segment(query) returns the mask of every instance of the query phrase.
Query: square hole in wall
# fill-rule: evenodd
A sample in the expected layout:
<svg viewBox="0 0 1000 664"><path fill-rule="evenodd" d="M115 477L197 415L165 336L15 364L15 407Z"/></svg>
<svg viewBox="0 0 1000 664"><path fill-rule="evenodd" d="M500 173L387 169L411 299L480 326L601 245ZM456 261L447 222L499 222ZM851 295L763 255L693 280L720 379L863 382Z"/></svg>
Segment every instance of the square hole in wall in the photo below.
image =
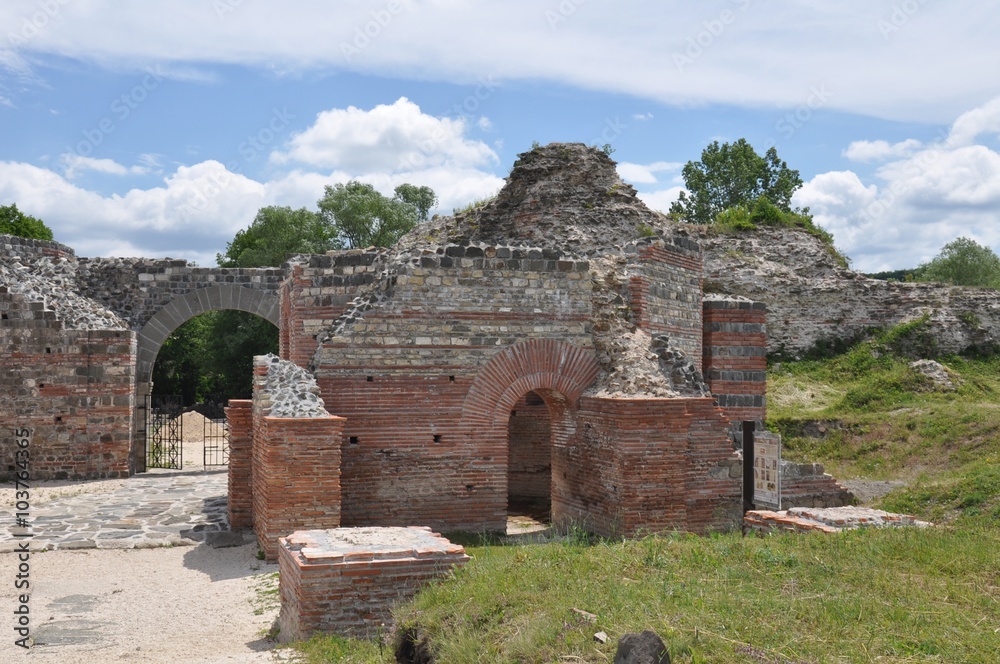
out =
<svg viewBox="0 0 1000 664"><path fill-rule="evenodd" d="M367 376L366 379L367 382L373 382L373 376Z"/></svg>
<svg viewBox="0 0 1000 664"><path fill-rule="evenodd" d="M442 435L440 434L434 434L433 437L433 442L436 443L441 443L442 441Z"/></svg>
<svg viewBox="0 0 1000 664"><path fill-rule="evenodd" d="M455 382L455 377L456 376L453 375L449 376L449 382Z"/></svg>
<svg viewBox="0 0 1000 664"><path fill-rule="evenodd" d="M349 439L349 444L352 445L358 445L359 439L357 436L350 436Z"/></svg>

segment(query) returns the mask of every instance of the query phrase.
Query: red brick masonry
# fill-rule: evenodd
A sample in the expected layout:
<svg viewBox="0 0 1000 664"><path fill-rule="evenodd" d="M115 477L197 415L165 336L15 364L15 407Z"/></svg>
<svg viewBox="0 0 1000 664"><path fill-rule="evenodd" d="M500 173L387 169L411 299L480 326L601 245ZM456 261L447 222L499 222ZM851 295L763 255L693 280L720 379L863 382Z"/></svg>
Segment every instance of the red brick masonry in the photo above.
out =
<svg viewBox="0 0 1000 664"><path fill-rule="evenodd" d="M428 528L412 527L365 527L301 531L280 539L279 556L281 610L278 621L281 641L303 640L316 633L330 633L354 637L370 638L391 625L391 610L394 605L410 598L423 586L434 579L445 576L454 568L465 564L469 559L462 546L453 544Z"/></svg>

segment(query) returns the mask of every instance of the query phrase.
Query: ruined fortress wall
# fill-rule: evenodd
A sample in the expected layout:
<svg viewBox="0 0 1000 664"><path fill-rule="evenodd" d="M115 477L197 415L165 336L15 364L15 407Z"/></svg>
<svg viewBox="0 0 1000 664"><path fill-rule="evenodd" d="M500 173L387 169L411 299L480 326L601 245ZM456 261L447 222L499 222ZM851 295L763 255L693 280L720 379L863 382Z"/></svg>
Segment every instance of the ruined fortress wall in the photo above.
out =
<svg viewBox="0 0 1000 664"><path fill-rule="evenodd" d="M702 286L702 255L700 245L695 241L681 236L677 236L638 245L636 257L629 265L630 281L628 285L634 322L653 336L664 334L669 336L673 346L683 351L697 364L702 354Z"/></svg>
<svg viewBox="0 0 1000 664"><path fill-rule="evenodd" d="M510 347L534 339L557 339L576 347L590 348L591 283L588 262L547 257L539 250L504 247L447 247L415 257L395 269L389 296L378 307L353 309L348 315L352 320L323 343L316 355L316 377L328 410L346 418L343 443L343 525L407 525L418 522L445 529L503 529L506 517L507 452L506 433L509 411L502 415L503 438L478 439L489 432L475 430L463 421L463 408L475 378L492 357ZM523 393L511 395L511 407Z"/></svg>
<svg viewBox="0 0 1000 664"><path fill-rule="evenodd" d="M317 336L326 331L332 326L363 288L372 285L385 268L386 251L349 250L321 255L298 256L287 262L288 273L279 291L282 324L280 328L279 355L303 367L309 366L317 347Z"/></svg>
<svg viewBox="0 0 1000 664"><path fill-rule="evenodd" d="M125 330L66 330L54 311L47 310L43 302L28 301L0 285L0 353L4 357L0 372L0 410L5 420L0 430L0 477L11 477L14 464L14 430L24 427L32 428L33 436L30 458L30 476L34 479L84 479L126 477L129 473L130 435L134 404L135 334Z"/></svg>
<svg viewBox="0 0 1000 664"><path fill-rule="evenodd" d="M126 320L130 328L139 331L158 312L171 302L193 291L214 286L238 286L260 291L277 292L284 273L280 268L219 268L197 267L184 260L135 258L79 258L76 277L80 294L103 305ZM203 312L193 311L192 316Z"/></svg>
<svg viewBox="0 0 1000 664"><path fill-rule="evenodd" d="M23 238L10 235L0 235L0 257L7 258L18 257L22 263L32 263L42 258L65 258L71 260L75 259L74 249L57 242Z"/></svg>

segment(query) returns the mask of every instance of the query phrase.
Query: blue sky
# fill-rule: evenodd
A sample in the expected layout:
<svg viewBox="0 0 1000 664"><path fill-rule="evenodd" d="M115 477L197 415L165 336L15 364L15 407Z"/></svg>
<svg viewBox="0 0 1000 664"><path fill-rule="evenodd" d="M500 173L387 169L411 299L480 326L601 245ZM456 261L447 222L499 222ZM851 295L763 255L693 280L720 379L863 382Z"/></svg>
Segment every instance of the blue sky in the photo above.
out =
<svg viewBox="0 0 1000 664"><path fill-rule="evenodd" d="M7 0L0 9L0 204L12 203L47 222L58 238L82 255L173 256L212 266L216 253L266 204L314 208L326 184L361 178L388 194L401 181L430 186L440 195L440 213L496 192L516 157L534 142L573 141L613 146L620 173L652 208L665 210L681 189L680 168L713 140L748 139L761 153L772 144L805 181L794 202L809 208L861 271L911 267L934 256L944 244L964 234L1000 251L1000 14L986 2L761 0L611 2L602 0L404 0L276 3L263 0L150 0L125 4L102 0Z"/></svg>

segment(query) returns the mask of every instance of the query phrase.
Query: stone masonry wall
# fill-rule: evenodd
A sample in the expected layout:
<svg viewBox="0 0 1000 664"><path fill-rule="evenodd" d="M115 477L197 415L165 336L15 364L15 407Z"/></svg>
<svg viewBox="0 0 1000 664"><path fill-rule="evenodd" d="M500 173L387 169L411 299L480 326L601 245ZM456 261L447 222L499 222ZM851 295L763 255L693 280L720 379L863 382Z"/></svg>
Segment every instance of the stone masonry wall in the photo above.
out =
<svg viewBox="0 0 1000 664"><path fill-rule="evenodd" d="M629 289L634 322L653 336L667 334L673 346L681 350L696 363L702 355L702 296L701 287L702 265L701 249L697 242L681 236L659 240L650 240L637 246L637 260L629 266L630 278Z"/></svg>
<svg viewBox="0 0 1000 664"><path fill-rule="evenodd" d="M80 294L102 304L126 320L131 329L140 330L159 311L170 302L193 291L219 285L231 285L277 293L284 274L280 268L256 268L252 269L196 267L184 260L133 258L78 258L77 272Z"/></svg>
<svg viewBox="0 0 1000 664"><path fill-rule="evenodd" d="M528 499L543 499L548 502L551 492L552 456L552 440L551 419L548 407L543 399L537 393L531 392L520 398L513 408L509 419L508 436L509 444L508 495Z"/></svg>
<svg viewBox="0 0 1000 664"><path fill-rule="evenodd" d="M252 523L266 560L277 560L278 540L297 530L335 528L340 525L341 507L340 440L344 419L329 415L317 395L318 390L311 376L304 370L274 356L255 357L251 465Z"/></svg>
<svg viewBox="0 0 1000 664"><path fill-rule="evenodd" d="M386 251L350 250L325 254L293 257L286 265L289 270L280 290L283 324L280 329L280 356L304 367L309 365L317 348L317 337L328 330L359 295L362 289L373 284L386 266Z"/></svg>
<svg viewBox="0 0 1000 664"><path fill-rule="evenodd" d="M31 476L37 479L84 479L126 477L129 473L130 432L133 409L135 334L124 330L68 330L42 302L30 301L0 285L0 354L5 359L0 367L0 409L5 421L0 430L0 477L11 477L15 447L14 430L21 427L32 427Z"/></svg>
<svg viewBox="0 0 1000 664"><path fill-rule="evenodd" d="M445 530L503 529L506 520L507 440L477 448L473 440L477 434L462 421L465 399L479 371L498 352L532 339L554 338L577 347L590 348L589 322L591 285L586 261L565 260L538 250L507 247L447 246L416 255L374 284L379 291L352 305L346 317L323 342L315 357L317 381L329 410L347 418L343 441L343 525L407 525L418 523ZM503 415L504 428L510 411Z"/></svg>

